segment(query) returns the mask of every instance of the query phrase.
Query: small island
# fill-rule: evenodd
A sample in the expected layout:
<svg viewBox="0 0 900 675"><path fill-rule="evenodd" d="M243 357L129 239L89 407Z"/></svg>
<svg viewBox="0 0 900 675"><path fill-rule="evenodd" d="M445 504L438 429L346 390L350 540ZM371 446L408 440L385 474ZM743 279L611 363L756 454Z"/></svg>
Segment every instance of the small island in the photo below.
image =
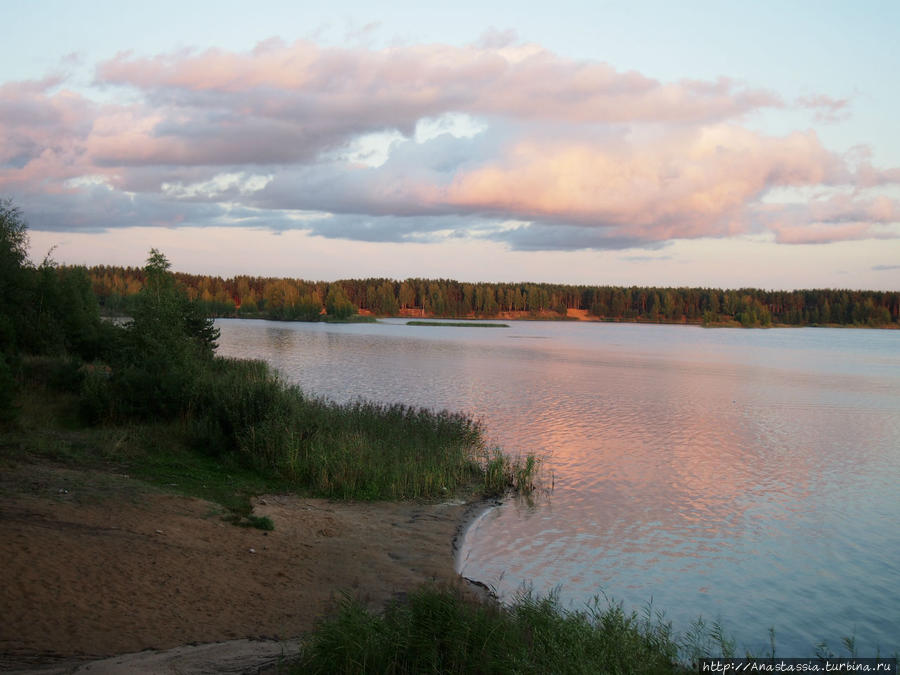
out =
<svg viewBox="0 0 900 675"><path fill-rule="evenodd" d="M496 328L508 328L509 324L465 321L454 322L448 321L428 321L414 320L405 322L407 326L431 326L454 327Z"/></svg>

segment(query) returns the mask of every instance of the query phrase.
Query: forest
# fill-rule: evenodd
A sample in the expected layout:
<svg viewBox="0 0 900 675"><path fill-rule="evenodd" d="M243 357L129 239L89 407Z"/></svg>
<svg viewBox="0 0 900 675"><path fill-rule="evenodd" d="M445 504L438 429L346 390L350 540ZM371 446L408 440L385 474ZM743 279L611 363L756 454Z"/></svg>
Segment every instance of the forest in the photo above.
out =
<svg viewBox="0 0 900 675"><path fill-rule="evenodd" d="M900 292L836 289L793 290L633 287L573 285L538 283L468 283L445 279L351 279L328 282L288 278L237 276L229 278L175 272L175 276L191 298L212 316L311 321L327 318L342 320L357 314L391 317L566 319L575 316L599 320L763 327L777 325L802 326L830 325L897 328L900 315ZM131 304L145 284L143 269L130 267L96 266L86 270L94 292L105 314L129 314Z"/></svg>

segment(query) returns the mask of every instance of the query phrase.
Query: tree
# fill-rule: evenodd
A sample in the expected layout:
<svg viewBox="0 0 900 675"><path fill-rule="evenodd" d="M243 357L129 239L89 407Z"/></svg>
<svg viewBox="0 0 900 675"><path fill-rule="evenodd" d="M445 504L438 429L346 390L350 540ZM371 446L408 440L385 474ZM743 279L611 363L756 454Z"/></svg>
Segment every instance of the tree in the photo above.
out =
<svg viewBox="0 0 900 675"><path fill-rule="evenodd" d="M382 283L377 292L376 301L376 305L373 309L378 315L389 316L396 315L399 311L399 305L395 296L393 286L388 280Z"/></svg>
<svg viewBox="0 0 900 675"><path fill-rule="evenodd" d="M190 300L185 289L177 284L174 276L170 271L171 265L165 255L153 248L144 267L145 283L137 301L131 329L141 333L146 337L173 345L179 342L188 341L196 347L200 355L211 356L217 346L219 332L212 319L206 316L197 302Z"/></svg>
<svg viewBox="0 0 900 675"><path fill-rule="evenodd" d="M26 267L27 257L27 226L18 208L9 200L0 200L0 422L8 422L15 417L14 399L17 389L17 383L13 373L18 360L19 342L17 327L21 325L29 306L26 295L28 276Z"/></svg>
<svg viewBox="0 0 900 675"><path fill-rule="evenodd" d="M156 249L152 249L143 270L145 283L135 303L132 320L127 327L123 348L115 355L114 378L118 405L126 416L151 417L156 416L171 417L183 411L188 402L204 362L212 358L219 333L212 320L204 314L199 304L190 300L184 288L177 284L168 260Z"/></svg>
<svg viewBox="0 0 900 675"><path fill-rule="evenodd" d="M356 309L346 297L341 287L337 284L332 284L328 291L325 305L327 314L333 318L342 319L347 318L355 313Z"/></svg>
<svg viewBox="0 0 900 675"><path fill-rule="evenodd" d="M19 208L10 199L0 199L0 353L5 353L10 357L19 351L22 327L28 323L28 315L31 311L30 290L32 279L27 257L28 240L26 223Z"/></svg>
<svg viewBox="0 0 900 675"><path fill-rule="evenodd" d="M399 304L404 310L415 305L415 291L412 285L405 280L400 286L399 293Z"/></svg>

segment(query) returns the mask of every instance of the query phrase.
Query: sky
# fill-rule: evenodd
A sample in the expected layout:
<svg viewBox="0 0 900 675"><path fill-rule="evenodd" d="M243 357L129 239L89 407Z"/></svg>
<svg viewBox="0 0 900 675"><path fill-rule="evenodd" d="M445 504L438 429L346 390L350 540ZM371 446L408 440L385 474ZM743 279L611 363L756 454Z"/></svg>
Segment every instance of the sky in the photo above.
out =
<svg viewBox="0 0 900 675"><path fill-rule="evenodd" d="M407 0L378 4L338 0L315 10L299 2L146 2L0 0L0 198L13 199L29 223L32 259L74 264L143 265L151 247L163 251L178 271L219 275L286 276L317 280L372 277L674 286L900 289L900 90L895 83L900 64L900 3L892 1L694 2L499 2L462 0L435 8Z"/></svg>

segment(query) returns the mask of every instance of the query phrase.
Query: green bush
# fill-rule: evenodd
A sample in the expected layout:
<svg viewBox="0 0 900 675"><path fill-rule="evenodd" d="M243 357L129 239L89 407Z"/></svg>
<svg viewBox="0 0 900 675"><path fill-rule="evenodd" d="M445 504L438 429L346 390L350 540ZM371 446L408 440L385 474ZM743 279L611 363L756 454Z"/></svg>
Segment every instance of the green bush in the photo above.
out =
<svg viewBox="0 0 900 675"><path fill-rule="evenodd" d="M508 607L474 601L453 590L423 586L404 602L395 602L380 616L371 613L359 604L346 598L337 616L319 625L304 649L294 673L498 673L683 673L687 671L677 663L678 648L669 625L658 618L641 618L614 605L604 608L595 605L582 612L565 611L553 596L539 600L526 593Z"/></svg>

